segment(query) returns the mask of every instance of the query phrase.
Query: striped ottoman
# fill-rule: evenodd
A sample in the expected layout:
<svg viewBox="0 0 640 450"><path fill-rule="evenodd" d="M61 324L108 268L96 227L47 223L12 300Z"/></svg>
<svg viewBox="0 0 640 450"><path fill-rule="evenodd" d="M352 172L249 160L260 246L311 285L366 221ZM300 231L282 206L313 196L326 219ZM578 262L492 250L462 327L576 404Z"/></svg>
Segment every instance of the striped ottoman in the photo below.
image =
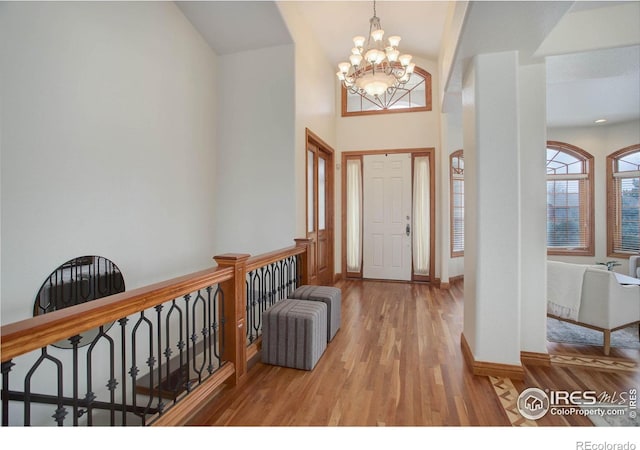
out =
<svg viewBox="0 0 640 450"><path fill-rule="evenodd" d="M328 342L332 340L340 327L341 323L341 291L339 288L327 286L303 285L295 290L289 297L291 299L297 299L324 302L327 306L327 334Z"/></svg>
<svg viewBox="0 0 640 450"><path fill-rule="evenodd" d="M326 349L327 345L327 308L325 303L293 299L284 299L263 312L262 333L262 363L306 370L312 370Z"/></svg>

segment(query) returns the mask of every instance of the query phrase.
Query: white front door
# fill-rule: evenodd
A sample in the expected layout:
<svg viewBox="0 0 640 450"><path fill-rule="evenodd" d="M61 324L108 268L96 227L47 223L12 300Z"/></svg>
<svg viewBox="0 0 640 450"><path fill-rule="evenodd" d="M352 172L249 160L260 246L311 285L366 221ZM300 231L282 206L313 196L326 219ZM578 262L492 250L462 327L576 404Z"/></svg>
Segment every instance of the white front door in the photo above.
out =
<svg viewBox="0 0 640 450"><path fill-rule="evenodd" d="M411 222L411 154L378 154L363 156L363 182L364 186L363 216L363 278L403 280L410 280L412 271L411 238L410 226Z"/></svg>

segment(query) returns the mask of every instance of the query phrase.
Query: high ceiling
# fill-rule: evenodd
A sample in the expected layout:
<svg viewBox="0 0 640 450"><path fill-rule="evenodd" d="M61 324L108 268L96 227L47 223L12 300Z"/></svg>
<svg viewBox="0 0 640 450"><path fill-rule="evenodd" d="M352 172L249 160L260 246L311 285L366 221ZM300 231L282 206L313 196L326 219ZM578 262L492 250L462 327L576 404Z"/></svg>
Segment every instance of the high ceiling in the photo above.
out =
<svg viewBox="0 0 640 450"><path fill-rule="evenodd" d="M386 36L399 35L402 39L399 47L402 52L437 60L440 49L442 36L448 8L448 1L376 1L376 12ZM373 1L299 1L298 8L319 40L332 64L337 67L338 62L347 60L353 45L352 37L359 35L367 36L369 29L369 20L373 15Z"/></svg>
<svg viewBox="0 0 640 450"><path fill-rule="evenodd" d="M605 117L612 123L640 118L640 1L580 1L574 2L552 1L526 2L512 1L471 1L465 19L452 76L447 82L448 90L455 94L461 84L462 70L466 60L475 53L519 49L521 64L547 60L547 113L549 126L591 126L596 118ZM268 1L199 1L176 3L219 55L289 43L291 39L275 3ZM376 12L387 35L396 34L402 37L400 50L435 61L440 53L450 1L416 1L378 0L376 4ZM373 14L373 1L307 1L295 2L299 12L318 39L330 63L335 66L349 56L353 36L368 34L369 19Z"/></svg>

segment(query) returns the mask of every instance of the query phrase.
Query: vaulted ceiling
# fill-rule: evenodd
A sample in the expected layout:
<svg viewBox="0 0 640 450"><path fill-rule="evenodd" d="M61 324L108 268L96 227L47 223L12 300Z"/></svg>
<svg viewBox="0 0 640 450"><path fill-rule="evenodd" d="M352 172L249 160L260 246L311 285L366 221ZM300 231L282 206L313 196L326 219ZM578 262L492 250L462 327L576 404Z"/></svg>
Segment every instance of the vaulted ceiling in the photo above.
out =
<svg viewBox="0 0 640 450"><path fill-rule="evenodd" d="M453 106L445 105L449 111L455 112L456 93L460 88L464 65L473 54L518 49L522 64L547 61L547 117L549 126L591 126L596 118L606 117L612 123L640 118L640 1L531 1L477 1L468 3L450 77L445 81ZM289 43L291 39L275 2L263 1L198 1L176 3L219 55ZM376 12L386 33L401 35L401 51L434 60L439 59L450 1L375 1ZM368 1L295 1L298 10L316 36L330 63L334 65L348 57L354 35L367 35L374 4Z"/></svg>

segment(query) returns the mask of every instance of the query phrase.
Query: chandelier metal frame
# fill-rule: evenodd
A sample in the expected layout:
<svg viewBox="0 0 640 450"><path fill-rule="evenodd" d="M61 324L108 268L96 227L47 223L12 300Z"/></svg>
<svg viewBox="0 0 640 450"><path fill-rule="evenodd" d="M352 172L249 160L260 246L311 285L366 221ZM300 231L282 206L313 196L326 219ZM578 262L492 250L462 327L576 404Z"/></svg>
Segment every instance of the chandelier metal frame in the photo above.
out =
<svg viewBox="0 0 640 450"><path fill-rule="evenodd" d="M392 35L388 39L388 45L384 47L383 40L384 31L376 11L376 0L373 0L373 15L369 21L369 35L364 46L365 37L357 36L353 38L354 46L349 57L349 62L342 62L338 64L339 70L336 74L343 86L349 93L362 95L385 109L391 104L395 93L399 90L405 90L404 87L409 80L415 68L415 64L411 62L412 56L408 54L400 54L398 47L401 37Z"/></svg>

